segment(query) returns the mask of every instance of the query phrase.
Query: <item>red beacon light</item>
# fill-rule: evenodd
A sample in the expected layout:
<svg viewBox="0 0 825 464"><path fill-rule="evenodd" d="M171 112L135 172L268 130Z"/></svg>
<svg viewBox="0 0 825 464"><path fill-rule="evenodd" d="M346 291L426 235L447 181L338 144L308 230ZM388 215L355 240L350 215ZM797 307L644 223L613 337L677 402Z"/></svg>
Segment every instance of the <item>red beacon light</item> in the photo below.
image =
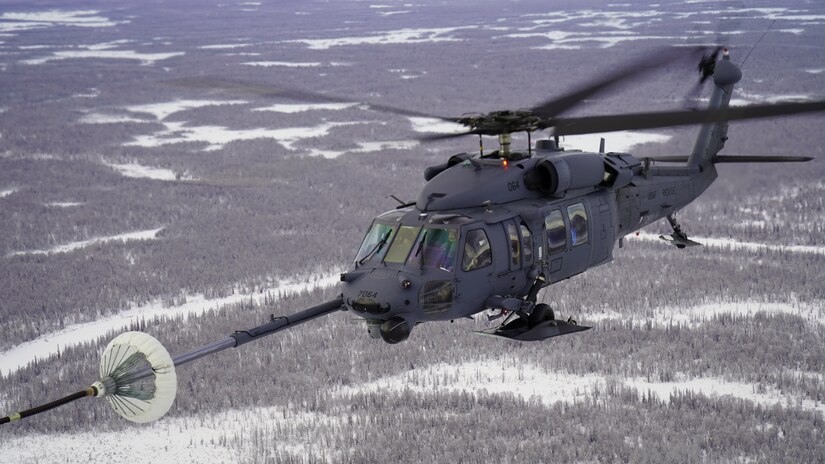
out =
<svg viewBox="0 0 825 464"><path fill-rule="evenodd" d="M502 162L502 167L507 168L508 168L509 165L509 161L507 159L503 159Z"/></svg>

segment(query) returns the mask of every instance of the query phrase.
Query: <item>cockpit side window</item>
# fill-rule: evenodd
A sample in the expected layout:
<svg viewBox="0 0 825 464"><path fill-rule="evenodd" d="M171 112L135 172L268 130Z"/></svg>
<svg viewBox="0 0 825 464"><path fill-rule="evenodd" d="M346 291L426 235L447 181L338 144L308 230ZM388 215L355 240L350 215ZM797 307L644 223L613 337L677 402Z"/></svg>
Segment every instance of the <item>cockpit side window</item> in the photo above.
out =
<svg viewBox="0 0 825 464"><path fill-rule="evenodd" d="M563 217L560 210L554 210L545 216L545 226L547 237L548 254L554 254L565 250L567 245L567 234Z"/></svg>
<svg viewBox="0 0 825 464"><path fill-rule="evenodd" d="M383 223L375 222L367 234L363 242L355 259L357 264L363 264L374 259L380 262L387 250L389 241L391 239L395 229L394 227Z"/></svg>
<svg viewBox="0 0 825 464"><path fill-rule="evenodd" d="M421 227L401 226L386 255L383 262L390 263L404 263L415 241Z"/></svg>
<svg viewBox="0 0 825 464"><path fill-rule="evenodd" d="M587 242L588 238L588 234L587 213L583 203L577 203L567 207L571 231L571 241L573 247Z"/></svg>
<svg viewBox="0 0 825 464"><path fill-rule="evenodd" d="M408 264L422 266L433 267L442 269L451 273L454 269L457 249L458 235L458 230L453 228L445 228L427 227L422 229L408 259Z"/></svg>
<svg viewBox="0 0 825 464"><path fill-rule="evenodd" d="M522 221L520 224L520 229L522 240L522 245L524 265L528 266L532 265L533 259L533 249L532 236L530 231L526 224Z"/></svg>
<svg viewBox="0 0 825 464"><path fill-rule="evenodd" d="M466 272L486 267L492 264L492 252L487 235L483 229L473 229L468 232L465 241L462 262L462 270Z"/></svg>
<svg viewBox="0 0 825 464"><path fill-rule="evenodd" d="M520 240L519 236L518 231L514 223L510 220L506 225L507 232L510 245L511 263L511 269L519 268L520 264Z"/></svg>

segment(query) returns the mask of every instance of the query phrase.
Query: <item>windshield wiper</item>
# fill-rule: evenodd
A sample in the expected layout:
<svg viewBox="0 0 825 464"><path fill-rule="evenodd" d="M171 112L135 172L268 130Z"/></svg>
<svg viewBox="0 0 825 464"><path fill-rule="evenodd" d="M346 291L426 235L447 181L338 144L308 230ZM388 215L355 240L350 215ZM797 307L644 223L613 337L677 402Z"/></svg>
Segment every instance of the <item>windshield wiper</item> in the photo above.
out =
<svg viewBox="0 0 825 464"><path fill-rule="evenodd" d="M424 264L424 256L423 251L424 245L426 241L427 235L427 231L425 231L420 242L419 242L415 256L421 256L420 261L420 266L423 270Z"/></svg>
<svg viewBox="0 0 825 464"><path fill-rule="evenodd" d="M384 236L373 248L365 257L358 262L359 266L368 260L376 253L381 250L386 243L393 230L391 228Z"/></svg>

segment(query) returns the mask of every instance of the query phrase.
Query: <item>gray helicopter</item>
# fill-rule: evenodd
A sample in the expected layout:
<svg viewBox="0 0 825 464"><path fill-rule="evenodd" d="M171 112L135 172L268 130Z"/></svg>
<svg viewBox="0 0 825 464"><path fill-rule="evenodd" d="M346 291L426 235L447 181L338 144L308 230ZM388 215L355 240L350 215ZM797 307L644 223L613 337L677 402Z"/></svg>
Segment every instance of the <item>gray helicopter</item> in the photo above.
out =
<svg viewBox="0 0 825 464"><path fill-rule="evenodd" d="M84 390L45 405L0 418L1 425L89 396L105 397L119 415L136 422L148 422L164 415L174 400L176 388L175 368L200 358L251 341L340 310L349 311L366 321L369 335L394 344L408 339L416 324L472 317L484 311L500 317L501 322L478 333L522 341L535 341L586 330L571 318L560 320L551 306L536 301L540 289L612 261L614 247L621 246L623 237L666 217L674 231L661 239L678 248L694 246L673 215L701 195L717 179L717 163L802 162L812 158L719 155L727 139L728 121L825 111L825 101L729 107L732 91L742 74L725 49L703 54L699 67L703 81L712 77L713 87L707 109L567 118L558 116L587 98L663 63L634 62L596 82L527 110L496 112L480 115L441 119L465 125L468 131L426 138L430 140L473 135L498 137L499 149L488 153L461 153L425 170L426 185L414 202L406 203L373 219L350 270L341 275L342 293L338 298L294 314L277 317L258 327L236 332L222 340L172 358L159 342L144 333L126 332L112 341L101 356L100 379ZM603 143L598 153L564 150L558 146L558 136L686 125L702 125L690 155L637 158L627 153L605 152ZM201 80L187 84L274 96L318 97L310 93L290 94L230 82ZM511 150L511 133L528 133L528 151ZM415 116L429 116L381 105L367 105L373 109ZM530 133L550 129L552 137L531 143Z"/></svg>
<svg viewBox="0 0 825 464"><path fill-rule="evenodd" d="M429 167L425 172L427 182L416 201L380 215L374 221L356 257L353 269L343 275L342 305L366 320L370 335L392 344L406 340L417 323L470 317L486 309L507 316L501 324L480 333L528 342L586 330L572 319L556 320L553 307L535 302L540 289L612 261L614 246L623 244L621 238L665 217L674 231L661 239L678 248L700 245L684 232L673 215L702 194L717 177L716 163L810 161L808 157L719 156L725 144L729 120L764 117L825 109L825 102L797 103L728 108L733 87L741 78L741 70L731 62L726 49L717 63L718 50L703 57L698 69L712 76L714 86L707 111L681 111L562 119L555 116L583 97L557 99L527 111L494 113L450 120L470 126L467 132L432 138L445 138L470 134L499 136L500 149L488 154L458 154L442 165ZM703 124L690 155L640 158L627 153L604 153L604 140L599 153L563 150L558 145L558 136L690 124ZM556 139L539 140L524 153L510 150L510 133L521 131L529 132L550 128ZM620 78L613 76L580 92L589 95ZM632 72L640 72L645 67L637 63ZM654 165L655 161L679 164Z"/></svg>

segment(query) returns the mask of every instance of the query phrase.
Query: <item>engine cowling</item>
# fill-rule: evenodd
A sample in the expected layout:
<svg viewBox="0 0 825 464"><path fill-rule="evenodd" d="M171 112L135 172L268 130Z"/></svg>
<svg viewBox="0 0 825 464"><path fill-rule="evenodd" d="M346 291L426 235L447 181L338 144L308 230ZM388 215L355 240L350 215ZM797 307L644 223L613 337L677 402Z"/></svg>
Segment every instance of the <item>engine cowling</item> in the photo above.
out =
<svg viewBox="0 0 825 464"><path fill-rule="evenodd" d="M525 175L525 183L528 189L540 191L544 195L556 197L562 197L570 190L595 187L603 181L605 174L604 158L600 154L590 153L566 153L547 157L538 162L534 168Z"/></svg>

